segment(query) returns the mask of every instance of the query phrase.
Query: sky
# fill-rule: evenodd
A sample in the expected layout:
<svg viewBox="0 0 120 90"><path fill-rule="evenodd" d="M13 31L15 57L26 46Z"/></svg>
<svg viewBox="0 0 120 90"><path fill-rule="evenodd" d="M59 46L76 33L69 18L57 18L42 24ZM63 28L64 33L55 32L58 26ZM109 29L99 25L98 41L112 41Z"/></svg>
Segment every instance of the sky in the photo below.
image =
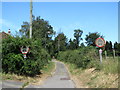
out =
<svg viewBox="0 0 120 90"><path fill-rule="evenodd" d="M64 32L68 39L72 38L73 40L74 36L74 31L75 29L79 29L83 30L83 33L82 38L84 39L86 35L90 32L98 32L102 35L103 35L105 40L115 42L117 41L118 43L118 3L116 2L33 2L33 15L38 16L42 16L40 17L46 20L50 22L48 23L53 27L54 31L59 32ZM30 4L29 2L2 2L2 17L0 17L0 24L2 24L2 29L0 30L7 32L9 28L10 29L11 29L12 34L15 34L15 31L19 31L20 28L23 23L23 21L27 21L29 22L30 17L29 13L30 14L29 8ZM82 41L85 42L85 40Z"/></svg>

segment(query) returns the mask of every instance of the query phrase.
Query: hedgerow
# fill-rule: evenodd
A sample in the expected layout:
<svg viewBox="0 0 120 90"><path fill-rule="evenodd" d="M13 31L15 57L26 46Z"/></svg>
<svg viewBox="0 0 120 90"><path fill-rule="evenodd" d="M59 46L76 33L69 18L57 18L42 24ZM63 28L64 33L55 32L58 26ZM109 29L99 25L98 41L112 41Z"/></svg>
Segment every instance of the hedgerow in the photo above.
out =
<svg viewBox="0 0 120 90"><path fill-rule="evenodd" d="M57 59L62 61L71 63L75 64L78 68L81 67L81 68L94 67L94 64L92 64L98 62L97 59L98 61L98 57L97 50L93 47L83 47L77 50L70 50L62 52L59 52Z"/></svg>
<svg viewBox="0 0 120 90"><path fill-rule="evenodd" d="M21 75L32 76L33 76L40 73L40 70L47 64L50 59L51 61L50 55L43 49L41 45L41 41L39 40L34 40L26 38L14 37L9 37L5 39L3 39L2 46L2 71L6 73L13 73ZM20 52L20 48L23 46L27 46L31 49L30 50L27 54L27 58L25 60L23 57L22 53Z"/></svg>

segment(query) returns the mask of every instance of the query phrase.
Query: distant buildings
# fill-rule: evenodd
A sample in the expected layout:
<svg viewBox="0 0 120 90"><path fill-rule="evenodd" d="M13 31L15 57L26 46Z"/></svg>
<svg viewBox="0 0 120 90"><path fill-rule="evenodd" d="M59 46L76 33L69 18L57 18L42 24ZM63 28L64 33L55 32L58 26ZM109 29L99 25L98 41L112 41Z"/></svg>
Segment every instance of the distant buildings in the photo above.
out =
<svg viewBox="0 0 120 90"><path fill-rule="evenodd" d="M8 37L10 34L11 36L11 32L9 28L8 33L4 32L5 31L1 32L0 33L0 39L4 39Z"/></svg>

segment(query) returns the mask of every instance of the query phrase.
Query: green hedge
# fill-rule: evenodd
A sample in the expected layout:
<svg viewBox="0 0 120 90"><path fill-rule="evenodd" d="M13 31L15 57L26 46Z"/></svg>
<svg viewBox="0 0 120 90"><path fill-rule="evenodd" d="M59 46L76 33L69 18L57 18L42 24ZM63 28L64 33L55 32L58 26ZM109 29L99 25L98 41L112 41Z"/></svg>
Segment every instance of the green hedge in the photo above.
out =
<svg viewBox="0 0 120 90"><path fill-rule="evenodd" d="M22 75L33 76L41 72L39 71L47 64L50 59L51 61L50 55L43 49L41 45L41 41L39 40L34 40L25 38L15 37L8 37L8 38L3 40L2 45L2 71L6 73L14 73ZM27 57L28 58L24 59L22 53L21 55L20 49L22 46L26 46L30 47L30 50L28 54L27 53Z"/></svg>
<svg viewBox="0 0 120 90"><path fill-rule="evenodd" d="M59 52L57 59L62 61L72 63L76 65L78 67L86 68L89 67L94 67L94 64L91 63L96 62L98 62L98 57L99 59L97 50L93 47L84 47L82 48L81 48L77 50L71 50L63 52Z"/></svg>

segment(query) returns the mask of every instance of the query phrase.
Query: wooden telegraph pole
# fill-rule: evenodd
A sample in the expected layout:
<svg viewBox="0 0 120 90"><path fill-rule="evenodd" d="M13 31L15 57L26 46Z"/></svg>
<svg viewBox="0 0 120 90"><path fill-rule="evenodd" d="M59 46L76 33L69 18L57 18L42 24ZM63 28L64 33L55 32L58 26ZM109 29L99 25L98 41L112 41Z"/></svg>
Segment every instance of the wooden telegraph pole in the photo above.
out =
<svg viewBox="0 0 120 90"><path fill-rule="evenodd" d="M28 37L32 38L32 0L30 0L30 34L29 32L30 36Z"/></svg>

